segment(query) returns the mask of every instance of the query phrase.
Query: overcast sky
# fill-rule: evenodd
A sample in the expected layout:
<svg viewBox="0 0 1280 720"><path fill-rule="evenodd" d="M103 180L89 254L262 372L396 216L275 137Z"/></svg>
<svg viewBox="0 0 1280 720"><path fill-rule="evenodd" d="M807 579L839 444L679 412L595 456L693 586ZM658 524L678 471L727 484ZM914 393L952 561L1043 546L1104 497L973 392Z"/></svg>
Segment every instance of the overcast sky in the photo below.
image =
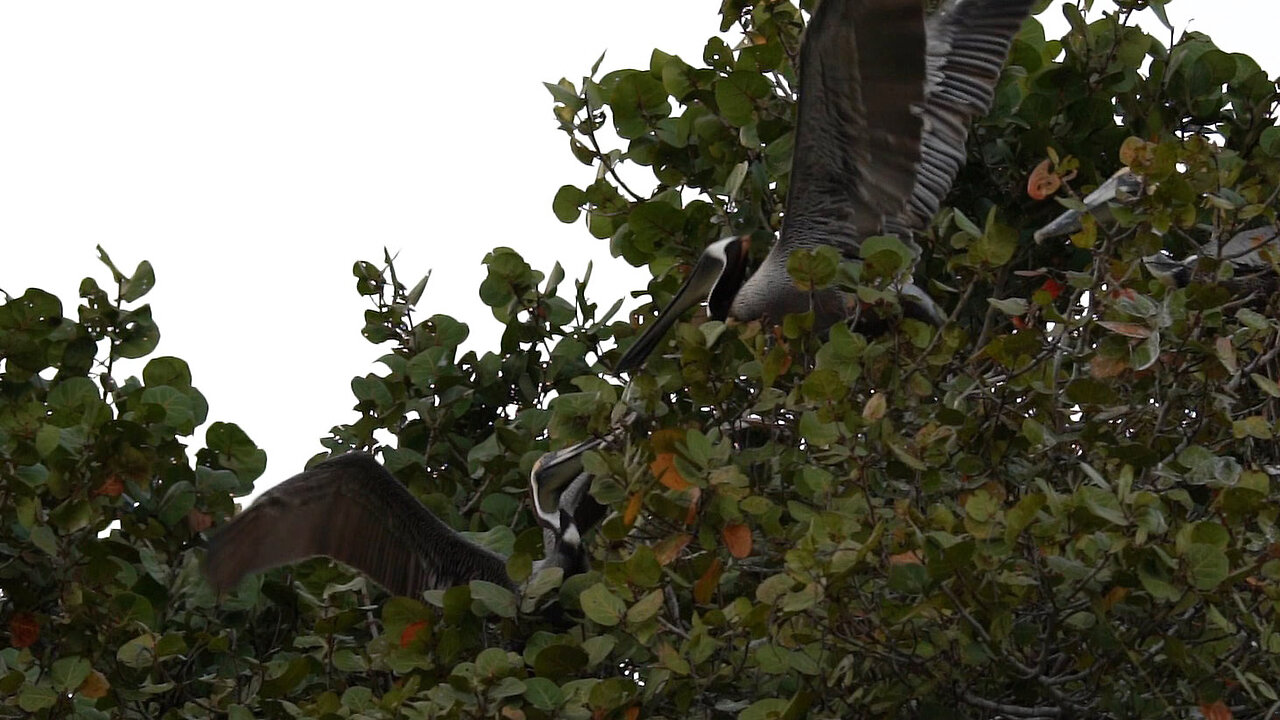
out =
<svg viewBox="0 0 1280 720"><path fill-rule="evenodd" d="M581 224L562 225L549 208L561 184L587 185L595 174L571 158L542 83L566 76L576 83L605 49L603 70L646 66L653 47L699 62L705 41L718 27L719 0L571 0L467 3L224 0L205 2L6 3L0 7L0 288L15 296L34 286L58 294L73 317L80 277L110 280L93 247L101 243L124 270L145 259L154 265L158 285L148 297L163 336L156 353L184 358L210 405L210 419L237 422L269 455L266 481L275 482L300 470L331 426L354 419L351 377L385 370L373 361L383 353L359 336L367 303L355 294L351 268L356 259L380 261L387 246L410 284L434 270L419 311L454 315L472 328L469 348L494 349L500 327L477 297L484 253L496 245L514 246L536 268L548 272L557 259L573 279L594 259L593 299L602 306L645 283L646 273L608 256L607 243L592 239ZM1272 36L1280 11L1263 0L1175 0L1168 7L1175 28L1205 31L1225 50L1249 53L1273 76L1280 71L1280 51ZM1043 17L1062 31L1061 12L1053 7Z"/></svg>

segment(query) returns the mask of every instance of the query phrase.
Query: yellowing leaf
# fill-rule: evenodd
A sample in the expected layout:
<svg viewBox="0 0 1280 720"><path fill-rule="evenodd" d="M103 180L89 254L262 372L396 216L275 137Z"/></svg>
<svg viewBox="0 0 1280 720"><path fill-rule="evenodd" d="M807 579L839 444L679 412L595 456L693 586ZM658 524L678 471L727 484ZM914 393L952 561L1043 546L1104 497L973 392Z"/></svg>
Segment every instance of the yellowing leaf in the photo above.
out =
<svg viewBox="0 0 1280 720"><path fill-rule="evenodd" d="M110 688L110 684L106 677L100 672L93 669L80 685L76 692L79 696L91 699L98 699L105 697Z"/></svg>
<svg viewBox="0 0 1280 720"><path fill-rule="evenodd" d="M873 422L883 418L886 412L887 402L886 397L884 393L876 393L869 398L862 411L862 417Z"/></svg>
<svg viewBox="0 0 1280 720"><path fill-rule="evenodd" d="M654 546L654 553L660 565L665 566L671 563L689 543L692 539L692 535L686 533L682 533L665 538Z"/></svg>

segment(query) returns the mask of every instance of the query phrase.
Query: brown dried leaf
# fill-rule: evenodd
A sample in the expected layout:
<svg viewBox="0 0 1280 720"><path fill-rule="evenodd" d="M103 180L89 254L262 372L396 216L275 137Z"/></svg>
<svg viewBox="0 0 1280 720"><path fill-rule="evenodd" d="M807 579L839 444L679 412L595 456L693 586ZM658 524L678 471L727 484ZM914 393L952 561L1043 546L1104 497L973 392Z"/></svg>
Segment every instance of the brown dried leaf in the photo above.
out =
<svg viewBox="0 0 1280 720"><path fill-rule="evenodd" d="M711 564L694 585L693 593L695 601L701 604L708 604L716 589L722 572L722 564L720 558L716 556Z"/></svg>
<svg viewBox="0 0 1280 720"><path fill-rule="evenodd" d="M1099 321L1098 324L1118 334L1128 337L1143 339L1148 338L1152 332L1149 327L1135 323L1108 321Z"/></svg>
<svg viewBox="0 0 1280 720"><path fill-rule="evenodd" d="M1054 194L1061 185L1061 178L1052 171L1052 163L1048 158L1040 162L1033 170L1028 178L1027 187L1027 193L1032 199L1043 200Z"/></svg>
<svg viewBox="0 0 1280 720"><path fill-rule="evenodd" d="M721 531L726 546L732 556L738 559L744 559L751 554L752 546L752 535L749 527L744 524L732 524L727 526Z"/></svg>

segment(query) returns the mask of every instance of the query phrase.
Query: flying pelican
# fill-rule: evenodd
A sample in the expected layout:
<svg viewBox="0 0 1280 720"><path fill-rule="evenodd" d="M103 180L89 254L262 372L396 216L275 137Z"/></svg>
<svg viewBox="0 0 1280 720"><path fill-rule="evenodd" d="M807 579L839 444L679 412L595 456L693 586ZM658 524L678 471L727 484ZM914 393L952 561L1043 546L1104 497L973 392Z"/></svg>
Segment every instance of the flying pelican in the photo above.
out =
<svg viewBox="0 0 1280 720"><path fill-rule="evenodd" d="M1197 270L1201 258L1229 262L1234 272L1232 278L1221 282L1231 290L1245 292L1255 291L1272 292L1280 283L1272 261L1280 261L1280 243L1275 242L1280 235L1275 225L1252 228L1238 232L1221 244L1214 238L1200 246L1199 252L1179 261L1162 252L1144 257L1143 262L1153 276L1174 287L1186 287L1193 279L1212 280L1211 276ZM1146 191L1146 178L1123 167L1082 199L1083 209L1067 210L1038 230L1034 237L1038 241L1080 231L1082 215L1089 212L1103 222L1110 219L1110 205L1132 203Z"/></svg>
<svg viewBox="0 0 1280 720"><path fill-rule="evenodd" d="M746 277L747 237L729 237L708 245L677 295L617 362L617 372L638 368L681 314L707 295L709 315L715 319L780 321L785 314L815 310L817 330L857 315L857 299L833 290L812 293L796 288L785 268L792 251L829 245L856 259L862 238L883 233L895 234L918 253L910 234L928 225L964 162L968 122L987 111L1010 44L1035 0L961 0L925 21L924 0L824 0L812 16L800 51L797 123L789 189L781 235L755 273ZM941 325L945 317L932 298L908 279L899 286L904 315Z"/></svg>
<svg viewBox="0 0 1280 720"><path fill-rule="evenodd" d="M517 591L517 584L507 575L505 558L470 541L439 520L369 454L351 453L327 460L287 480L263 494L253 505L230 521L208 541L206 573L219 592L235 586L245 575L316 556L328 556L350 565L396 595L416 597L426 589L441 589L481 579ZM544 529L545 559L535 564L534 573L544 567L562 567L566 576L587 571L588 563L580 535L602 519L607 509L588 495L591 476L582 471L581 454L602 445L605 439L593 439L543 456L535 463L530 479L536 517Z"/></svg>

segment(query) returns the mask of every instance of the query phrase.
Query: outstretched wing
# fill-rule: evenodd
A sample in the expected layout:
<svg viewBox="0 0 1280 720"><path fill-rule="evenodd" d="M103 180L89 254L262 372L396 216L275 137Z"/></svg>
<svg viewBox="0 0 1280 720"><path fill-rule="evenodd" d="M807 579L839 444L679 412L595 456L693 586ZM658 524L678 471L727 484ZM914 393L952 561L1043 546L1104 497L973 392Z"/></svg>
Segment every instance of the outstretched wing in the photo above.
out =
<svg viewBox="0 0 1280 720"><path fill-rule="evenodd" d="M931 17L928 23L927 79L923 105L923 134L914 185L903 213L887 225L887 229L903 234L926 227L949 191L956 175L966 159L965 147L970 121L988 111L1012 40L1028 16L1034 0L961 0L952 7Z"/></svg>
<svg viewBox="0 0 1280 720"><path fill-rule="evenodd" d="M926 34L922 0L824 0L816 10L806 31L799 62L799 95L796 136L781 244L837 244L853 250L862 236L878 231L883 217L899 213L914 184L921 150L922 117L913 109L924 101Z"/></svg>
<svg viewBox="0 0 1280 720"><path fill-rule="evenodd" d="M333 458L289 479L262 495L253 505L226 524L209 542L206 569L211 582L221 591L234 586L244 575L316 556L329 556L357 569L396 595L416 597L425 589L441 589L479 579L514 588L500 556L465 539L432 514L370 455L354 453Z"/></svg>

